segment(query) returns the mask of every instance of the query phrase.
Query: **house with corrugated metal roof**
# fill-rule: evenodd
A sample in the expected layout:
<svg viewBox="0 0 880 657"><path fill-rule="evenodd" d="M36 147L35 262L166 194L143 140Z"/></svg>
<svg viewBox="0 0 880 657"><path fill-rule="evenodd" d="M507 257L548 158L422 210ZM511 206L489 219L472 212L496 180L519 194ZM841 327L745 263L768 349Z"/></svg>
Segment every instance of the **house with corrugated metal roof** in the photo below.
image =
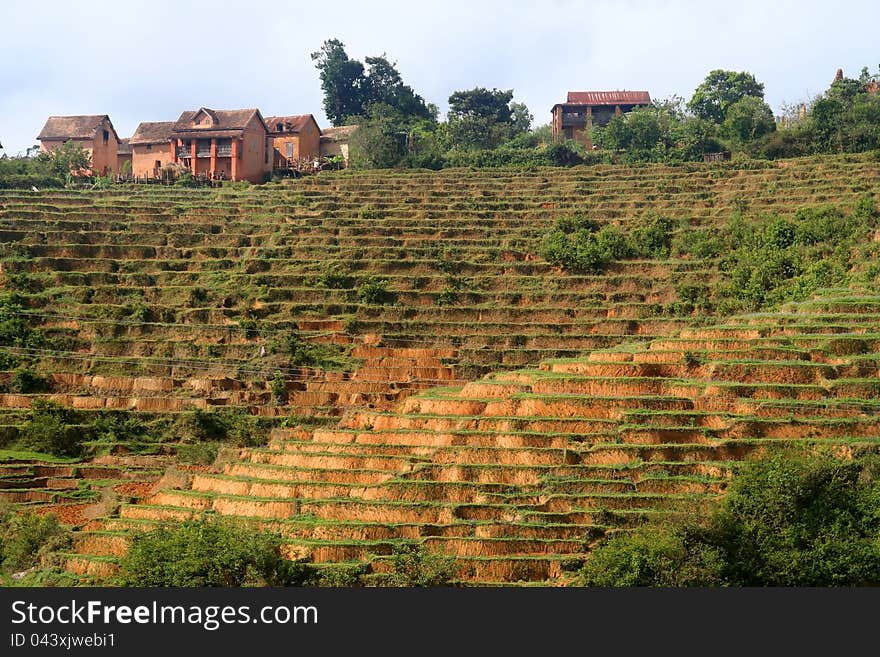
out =
<svg viewBox="0 0 880 657"><path fill-rule="evenodd" d="M622 114L652 103L648 91L596 91L576 92L568 91L566 102L554 105L552 109L552 134L554 143L566 139L570 139L583 144L589 149L593 148L591 132L593 126L603 126L608 124L613 116Z"/></svg>

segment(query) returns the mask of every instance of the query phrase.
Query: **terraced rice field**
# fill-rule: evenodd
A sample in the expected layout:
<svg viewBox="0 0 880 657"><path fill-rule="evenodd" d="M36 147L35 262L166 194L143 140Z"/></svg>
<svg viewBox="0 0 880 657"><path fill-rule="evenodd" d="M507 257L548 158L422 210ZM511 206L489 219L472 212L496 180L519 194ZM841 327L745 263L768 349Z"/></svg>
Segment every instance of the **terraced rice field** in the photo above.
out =
<svg viewBox="0 0 880 657"><path fill-rule="evenodd" d="M773 444L833 444L844 452L877 441L878 298L869 291L834 290L771 314L745 315L707 325L706 317L655 312L673 299L681 279L712 281L718 270L708 261L666 259L617 262L603 275L579 276L561 273L535 255L541 238L559 217L580 215L606 222L627 222L650 210L700 227L726 222L734 211L781 213L820 203L848 204L878 189L880 162L853 156L796 160L751 170L729 165L602 167L529 171L357 172L317 176L249 190L120 189L107 192L7 193L0 195L0 240L4 275L26 275L30 320L66 348L28 352L53 379L49 393L0 396L11 427L36 397L47 397L81 409L131 409L164 415L194 408L237 407L280 420L267 446L243 449L221 466L159 481L158 473L131 478L146 484L112 513L88 515L67 566L76 573L107 574L133 531L208 511L249 519L283 532L292 555L310 555L318 562L373 560L378 569L396 542L413 539L456 555L459 578L482 583L561 580L604 534L722 494L733 462ZM339 368L293 367L272 341L293 331L311 345L337 345ZM372 277L386 277L393 304L367 303L357 289ZM281 428L281 418L314 415L340 416L337 426ZM274 402L269 383L274 371L284 372L289 401ZM19 464L37 481L39 464Z"/></svg>

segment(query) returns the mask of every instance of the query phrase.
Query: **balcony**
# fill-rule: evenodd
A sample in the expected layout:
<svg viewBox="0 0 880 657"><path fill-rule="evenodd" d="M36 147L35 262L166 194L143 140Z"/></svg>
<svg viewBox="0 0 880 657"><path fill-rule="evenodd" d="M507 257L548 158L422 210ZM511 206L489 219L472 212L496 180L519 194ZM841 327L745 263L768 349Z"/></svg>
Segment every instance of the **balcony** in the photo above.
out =
<svg viewBox="0 0 880 657"><path fill-rule="evenodd" d="M216 146L216 157L232 157L232 144L228 143L218 143ZM200 143L197 145L196 158L211 158L211 148L210 143ZM192 157L192 153L191 146L178 146L176 150L178 159L186 159Z"/></svg>
<svg viewBox="0 0 880 657"><path fill-rule="evenodd" d="M562 127L582 127L586 125L586 113L563 113L562 118Z"/></svg>

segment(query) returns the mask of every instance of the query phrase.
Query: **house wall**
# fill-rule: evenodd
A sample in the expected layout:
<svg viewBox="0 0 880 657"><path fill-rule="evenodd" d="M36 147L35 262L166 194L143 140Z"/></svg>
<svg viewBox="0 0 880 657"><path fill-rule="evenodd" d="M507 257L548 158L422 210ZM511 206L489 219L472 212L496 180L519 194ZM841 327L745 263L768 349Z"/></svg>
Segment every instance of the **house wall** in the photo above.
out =
<svg viewBox="0 0 880 657"><path fill-rule="evenodd" d="M278 168L287 157L287 150L286 146L288 143L293 145L293 152L290 159L298 159L300 156L300 138L298 134L286 134L275 136L271 138L273 154L273 167Z"/></svg>
<svg viewBox="0 0 880 657"><path fill-rule="evenodd" d="M292 144L293 150L290 159L310 159L321 155L320 129L314 121L310 119L299 133L292 133L277 134L271 137L274 154L274 168L278 168L284 160L288 158L286 144Z"/></svg>
<svg viewBox="0 0 880 657"><path fill-rule="evenodd" d="M122 173L126 162L127 162L133 165L133 153L128 153L124 154L118 153L117 156L117 172Z"/></svg>
<svg viewBox="0 0 880 657"><path fill-rule="evenodd" d="M113 131L109 124L104 128L100 129L95 139L65 139L41 140L41 152L51 152L59 148L67 141L73 141L89 153L92 165L92 172L99 175L110 173L117 173L119 169L117 152L118 144ZM107 129L109 134L107 143L103 144L103 129Z"/></svg>
<svg viewBox="0 0 880 657"><path fill-rule="evenodd" d="M320 142L320 153L321 157L342 156L345 163L348 164L349 160L349 143L346 141L339 141L325 140Z"/></svg>
<svg viewBox="0 0 880 657"><path fill-rule="evenodd" d="M103 174L112 173L118 173L118 143L112 125L105 119L93 142L92 151L92 168L95 173ZM108 139L104 143L102 131L105 130L108 132Z"/></svg>
<svg viewBox="0 0 880 657"><path fill-rule="evenodd" d="M161 166L165 166L172 161L172 147L170 142L147 145L132 145L132 172L135 177L152 177L156 175L156 169L155 164L157 160L161 162Z"/></svg>
<svg viewBox="0 0 880 657"><path fill-rule="evenodd" d="M271 171L273 166L273 154L268 152L267 131L255 115L244 129L242 141L240 145L241 153L237 169L237 178L248 180L255 183L263 182L266 173Z"/></svg>

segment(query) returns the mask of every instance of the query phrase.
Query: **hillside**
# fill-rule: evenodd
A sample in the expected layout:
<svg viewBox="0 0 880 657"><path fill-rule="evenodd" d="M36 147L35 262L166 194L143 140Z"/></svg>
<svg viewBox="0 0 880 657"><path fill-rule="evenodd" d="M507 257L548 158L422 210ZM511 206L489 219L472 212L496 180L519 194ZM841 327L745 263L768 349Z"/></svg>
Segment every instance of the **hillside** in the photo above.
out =
<svg viewBox="0 0 880 657"><path fill-rule="evenodd" d="M373 560L377 569L396 542L414 539L456 555L459 578L474 582L547 581L565 576L604 534L722 493L733 463L754 451L785 442L835 445L846 452L876 443L877 299L867 256L875 247L863 234L874 225L830 217L830 222L857 226L849 233L815 240L799 258L824 258L847 288L821 291L808 262L782 309L732 315L730 254L697 257L685 247L696 234L719 233L737 220L763 227L804 208L832 207L848 213L878 189L880 164L867 155L750 164L422 172L345 172L244 189L115 188L109 191L6 192L0 195L0 236L6 321L19 321L0 347L5 362L2 435L10 446L25 433L35 399L46 399L77 410L71 425L103 423L86 445L93 460L52 465L14 455L3 471L3 498L69 512L69 520L83 527L67 565L78 573L109 573L130 531L204 510L258 520L284 533L293 555L310 555L318 562ZM634 234L656 215L674 222L666 251L614 260L598 273L571 273L541 258L542 239L563 221L594 222ZM268 444L245 440L216 465L174 466L175 458L200 439L182 436L194 409L225 411L242 433L272 434ZM117 418L105 429L114 409L146 426L133 437ZM45 379L34 390L20 391L23 367ZM765 304L775 307L775 288L768 286Z"/></svg>

